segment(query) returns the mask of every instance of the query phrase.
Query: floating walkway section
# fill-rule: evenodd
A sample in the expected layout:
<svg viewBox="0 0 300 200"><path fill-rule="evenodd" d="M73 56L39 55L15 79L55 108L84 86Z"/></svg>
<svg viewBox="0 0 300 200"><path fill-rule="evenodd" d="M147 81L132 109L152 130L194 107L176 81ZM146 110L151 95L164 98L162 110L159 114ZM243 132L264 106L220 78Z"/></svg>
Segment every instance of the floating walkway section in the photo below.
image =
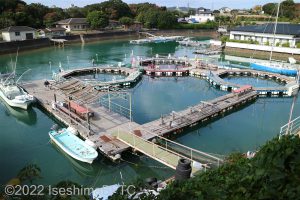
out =
<svg viewBox="0 0 300 200"><path fill-rule="evenodd" d="M126 76L124 79L107 81L103 82L104 81L92 80L85 80L84 82L94 87L99 90L106 90L111 89L115 87L121 88L126 87L131 87L135 85L140 80L142 76L142 71L141 73L138 69L134 69L123 67L85 67L87 68L83 68L72 70L70 70L64 71L56 75L54 79L58 81L59 80L64 80L69 78L73 78L77 76L88 74L95 74L93 75L102 74L106 74L106 73Z"/></svg>
<svg viewBox="0 0 300 200"><path fill-rule="evenodd" d="M199 69L192 69L190 72L190 76L200 77L205 79L214 87L221 90L228 91L232 91L243 86L241 85L226 81L221 77L232 76L238 76L245 77L249 76L262 78L266 79L270 79L274 80L285 85L280 86L272 87L254 87L260 96L276 96L289 97L294 95L298 93L299 88L299 84L297 82L295 78L282 75L274 73L266 72L259 71L250 69L219 69L215 71L211 71Z"/></svg>
<svg viewBox="0 0 300 200"><path fill-rule="evenodd" d="M172 133L178 133L182 132L184 128L192 127L210 120L214 118L222 116L226 113L250 102L255 100L258 96L256 91L252 90L238 94L231 93L217 98L207 102L202 102L194 106L188 108L184 110L177 112L173 111L173 112L167 115L162 116L160 119L144 124L143 127L153 133L161 136Z"/></svg>
<svg viewBox="0 0 300 200"><path fill-rule="evenodd" d="M183 40L178 42L179 44L183 46L198 47L208 47L210 46L210 42L209 40L205 41L201 41L191 40L191 38L187 38Z"/></svg>
<svg viewBox="0 0 300 200"><path fill-rule="evenodd" d="M140 34L144 34L149 37L146 37L148 38L135 40L130 40L130 43L133 44L137 44L154 43L160 43L174 41L182 40L185 37L181 36L156 36L150 33L144 32L140 32Z"/></svg>
<svg viewBox="0 0 300 200"><path fill-rule="evenodd" d="M158 144L142 138L141 134L126 132L122 132L118 131L115 135L120 140L128 145L136 151L140 152L155 160L156 160L173 169L176 169L179 159L183 158L191 161L192 165L192 174L193 174L200 170L209 168L213 167L217 167L223 163L223 159L217 157L182 145L162 137L158 138L163 140L165 145ZM204 168L199 168L199 164Z"/></svg>

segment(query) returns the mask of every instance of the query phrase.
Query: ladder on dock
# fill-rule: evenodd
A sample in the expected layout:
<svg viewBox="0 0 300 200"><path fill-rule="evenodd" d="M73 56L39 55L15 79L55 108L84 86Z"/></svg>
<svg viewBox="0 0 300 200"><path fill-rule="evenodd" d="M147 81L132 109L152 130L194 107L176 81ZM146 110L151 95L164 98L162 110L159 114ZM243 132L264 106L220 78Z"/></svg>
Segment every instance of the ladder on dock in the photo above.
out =
<svg viewBox="0 0 300 200"><path fill-rule="evenodd" d="M117 139L121 141L134 149L167 166L175 170L179 160L179 159L183 158L191 161L192 165L192 174L193 174L201 170L206 170L210 168L217 167L224 162L222 158L217 157L201 151L197 150L191 148L175 142L161 136L156 137L160 142L155 143L151 141L144 139L141 135L135 134L130 131L124 130L119 129L117 133L114 133Z"/></svg>

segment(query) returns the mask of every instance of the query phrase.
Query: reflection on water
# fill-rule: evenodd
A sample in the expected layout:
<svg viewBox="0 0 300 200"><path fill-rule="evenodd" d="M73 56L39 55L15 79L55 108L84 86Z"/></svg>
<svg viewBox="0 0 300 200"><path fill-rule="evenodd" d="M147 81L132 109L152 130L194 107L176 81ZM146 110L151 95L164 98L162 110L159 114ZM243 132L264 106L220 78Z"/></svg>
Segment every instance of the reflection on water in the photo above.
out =
<svg viewBox="0 0 300 200"><path fill-rule="evenodd" d="M51 143L54 149L58 152L68 160L75 171L79 174L84 177L94 177L97 175L97 171L96 168L92 167L94 166L94 164L90 164L78 161L74 159L67 154L57 145L53 142L51 140ZM93 161L96 162L97 160Z"/></svg>
<svg viewBox="0 0 300 200"><path fill-rule="evenodd" d="M30 107L26 110L18 108L14 108L10 106L5 102L2 99L0 100L1 104L5 106L5 112L7 116L13 116L16 120L18 122L23 123L27 125L35 125L37 121L37 116L35 110Z"/></svg>
<svg viewBox="0 0 300 200"><path fill-rule="evenodd" d="M284 84L272 79L268 79L260 77L255 77L243 76L245 77L237 76L228 76L224 78L223 79L223 80L234 83L239 84L246 85L251 85L254 87L273 87L280 86L284 85Z"/></svg>

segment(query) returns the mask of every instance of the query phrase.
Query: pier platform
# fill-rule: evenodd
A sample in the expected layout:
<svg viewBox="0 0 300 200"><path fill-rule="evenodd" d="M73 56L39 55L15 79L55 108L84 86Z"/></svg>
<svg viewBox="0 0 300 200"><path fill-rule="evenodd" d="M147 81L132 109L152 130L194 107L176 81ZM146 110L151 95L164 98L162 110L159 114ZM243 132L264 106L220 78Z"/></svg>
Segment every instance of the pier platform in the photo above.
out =
<svg viewBox="0 0 300 200"><path fill-rule="evenodd" d="M121 153L129 149L141 152L158 161L174 169L179 158L186 158L196 163L209 164L209 167L218 166L224 160L211 155L185 146L169 140L166 137L172 134L179 134L185 129L207 122L217 117L222 117L226 113L231 112L235 109L254 101L260 95L266 95L271 92L271 93L291 95L298 90L299 85L293 78L271 73L259 72L254 70L232 69L219 69L215 71L190 66L189 71L189 75L204 78L214 86L224 90L232 91L243 86L223 81L222 76L231 75L247 76L252 75L275 79L285 83L287 85L281 87L267 88L252 88L248 90L231 93L225 95L206 102L200 102L183 110L164 115L159 119L143 124L139 124L131 120L131 106L128 112L130 112L130 117L111 109L112 103L109 101L107 106L101 102L101 98L112 95L117 95L125 91L115 91L109 87L116 86L119 88L127 87L132 87L141 79L142 74L138 68L129 68L93 67L64 71L56 74L55 80L46 85L44 81L40 80L23 83L21 85L27 92L36 97L39 105L51 115L63 123L67 126L71 126L78 130L81 137L85 140L90 140L102 154L114 161L120 160ZM123 74L125 79L102 82L95 80L80 80L75 76L93 73L102 73ZM70 105L75 102L87 111L85 115L80 115L72 110ZM198 170L193 169L194 173Z"/></svg>

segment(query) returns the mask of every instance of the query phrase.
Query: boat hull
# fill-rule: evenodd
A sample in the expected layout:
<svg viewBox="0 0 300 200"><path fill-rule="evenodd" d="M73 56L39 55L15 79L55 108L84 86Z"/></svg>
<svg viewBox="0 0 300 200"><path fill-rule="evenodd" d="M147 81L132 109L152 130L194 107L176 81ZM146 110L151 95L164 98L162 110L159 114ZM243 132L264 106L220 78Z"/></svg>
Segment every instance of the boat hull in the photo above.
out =
<svg viewBox="0 0 300 200"><path fill-rule="evenodd" d="M50 131L49 135L52 141L61 149L67 154L73 158L79 161L87 163L92 164L95 159L96 159L98 155L96 151L96 156L88 158L86 157L79 156L79 155L75 153L66 146L61 142L54 136L53 136ZM95 151L91 146L90 148L94 151ZM78 137L76 136L74 135L74 137ZM82 143L84 143L83 140Z"/></svg>
<svg viewBox="0 0 300 200"><path fill-rule="evenodd" d="M279 68L268 66L261 64L255 63L251 63L250 65L250 69L251 68L255 70L270 72L274 73L283 74L281 75L296 76L297 74L297 70L295 69L289 69Z"/></svg>
<svg viewBox="0 0 300 200"><path fill-rule="evenodd" d="M34 102L32 101L28 101L24 102L22 101L12 100L8 99L0 90L0 96L9 106L19 108L26 110L27 110L29 106Z"/></svg>

